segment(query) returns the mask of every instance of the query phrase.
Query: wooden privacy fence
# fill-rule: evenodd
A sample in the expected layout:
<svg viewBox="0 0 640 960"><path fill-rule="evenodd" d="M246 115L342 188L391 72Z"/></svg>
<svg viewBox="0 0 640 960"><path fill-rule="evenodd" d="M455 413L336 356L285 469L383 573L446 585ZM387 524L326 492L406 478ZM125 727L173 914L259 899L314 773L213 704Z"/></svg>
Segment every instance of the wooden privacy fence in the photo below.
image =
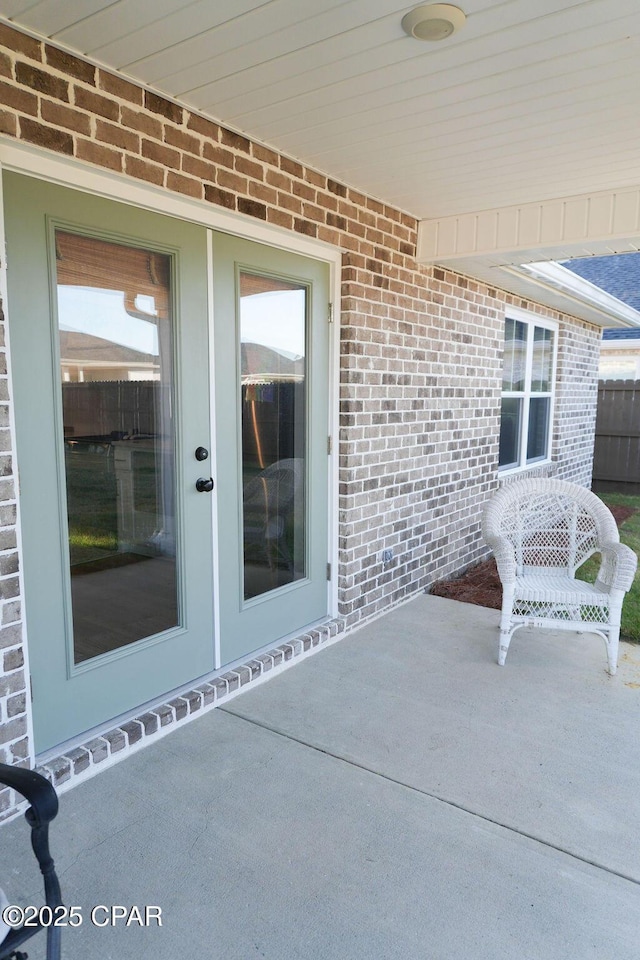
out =
<svg viewBox="0 0 640 960"><path fill-rule="evenodd" d="M599 383L593 474L594 489L611 489L615 487L635 493L640 491L640 381L607 380Z"/></svg>

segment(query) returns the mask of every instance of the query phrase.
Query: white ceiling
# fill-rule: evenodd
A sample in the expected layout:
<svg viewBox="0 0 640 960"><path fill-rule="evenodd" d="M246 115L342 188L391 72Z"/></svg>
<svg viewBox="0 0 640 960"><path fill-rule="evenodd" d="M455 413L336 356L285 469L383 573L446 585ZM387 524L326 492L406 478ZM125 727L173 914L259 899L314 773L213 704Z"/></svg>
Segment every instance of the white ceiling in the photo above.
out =
<svg viewBox="0 0 640 960"><path fill-rule="evenodd" d="M403 34L401 17L414 6L387 0L197 0L0 0L0 14L15 24L168 95L369 194L424 219L636 185L640 178L640 1L631 0L458 0L468 19L461 32L440 43L422 43Z"/></svg>

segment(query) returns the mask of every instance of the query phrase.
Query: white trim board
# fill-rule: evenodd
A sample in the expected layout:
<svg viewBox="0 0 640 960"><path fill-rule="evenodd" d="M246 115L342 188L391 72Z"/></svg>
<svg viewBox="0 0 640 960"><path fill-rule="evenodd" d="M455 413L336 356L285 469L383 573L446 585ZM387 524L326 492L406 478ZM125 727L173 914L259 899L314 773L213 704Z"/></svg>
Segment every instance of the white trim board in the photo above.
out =
<svg viewBox="0 0 640 960"><path fill-rule="evenodd" d="M419 222L417 256L418 262L437 264L602 327L640 326L640 313L554 262L578 258L640 251L640 186L617 191L564 198L423 221Z"/></svg>

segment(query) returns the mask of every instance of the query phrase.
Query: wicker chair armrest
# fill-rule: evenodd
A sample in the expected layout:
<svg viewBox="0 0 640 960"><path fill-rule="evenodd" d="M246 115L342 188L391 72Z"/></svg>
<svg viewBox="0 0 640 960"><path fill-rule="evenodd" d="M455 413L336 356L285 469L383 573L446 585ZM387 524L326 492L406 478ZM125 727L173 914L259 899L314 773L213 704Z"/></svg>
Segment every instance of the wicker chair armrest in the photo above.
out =
<svg viewBox="0 0 640 960"><path fill-rule="evenodd" d="M515 582L516 576L516 565L515 554L513 545L507 538L499 536L490 536L486 538L488 544L493 551L495 557L500 579L503 585Z"/></svg>
<svg viewBox="0 0 640 960"><path fill-rule="evenodd" d="M600 551L602 559L600 569L598 573L597 582L604 584L611 589L619 589L627 592L633 584L638 562L637 556L633 550L625 544L613 542L609 542L600 545Z"/></svg>

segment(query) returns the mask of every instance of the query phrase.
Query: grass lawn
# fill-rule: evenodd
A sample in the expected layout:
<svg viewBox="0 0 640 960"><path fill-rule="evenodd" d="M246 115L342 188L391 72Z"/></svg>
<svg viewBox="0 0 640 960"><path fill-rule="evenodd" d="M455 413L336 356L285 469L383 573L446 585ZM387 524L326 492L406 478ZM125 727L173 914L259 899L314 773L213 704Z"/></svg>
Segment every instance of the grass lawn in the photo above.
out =
<svg viewBox="0 0 640 960"><path fill-rule="evenodd" d="M622 523L619 529L621 541L630 547L640 558L640 496L614 493L599 493L598 496L609 506L629 506L638 511ZM636 574L631 590L626 594L622 611L621 638L635 642L640 642L640 569ZM597 573L598 565L597 560L593 559L586 563L579 573L580 578L593 582Z"/></svg>

